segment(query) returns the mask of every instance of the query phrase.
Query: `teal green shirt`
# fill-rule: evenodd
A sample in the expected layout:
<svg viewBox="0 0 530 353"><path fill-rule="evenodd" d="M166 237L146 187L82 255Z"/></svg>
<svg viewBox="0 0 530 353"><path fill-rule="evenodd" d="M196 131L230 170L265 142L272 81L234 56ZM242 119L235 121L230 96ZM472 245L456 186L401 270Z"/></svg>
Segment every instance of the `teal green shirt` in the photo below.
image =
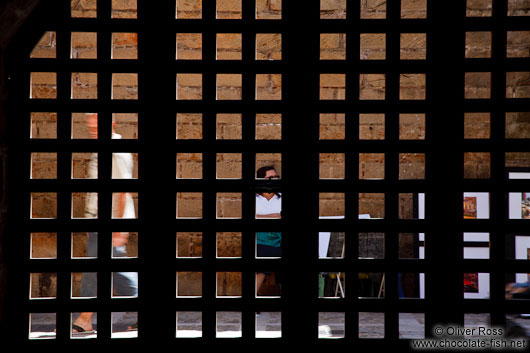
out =
<svg viewBox="0 0 530 353"><path fill-rule="evenodd" d="M257 244L270 246L273 247L280 247L281 245L281 232L258 232L256 233L257 237Z"/></svg>

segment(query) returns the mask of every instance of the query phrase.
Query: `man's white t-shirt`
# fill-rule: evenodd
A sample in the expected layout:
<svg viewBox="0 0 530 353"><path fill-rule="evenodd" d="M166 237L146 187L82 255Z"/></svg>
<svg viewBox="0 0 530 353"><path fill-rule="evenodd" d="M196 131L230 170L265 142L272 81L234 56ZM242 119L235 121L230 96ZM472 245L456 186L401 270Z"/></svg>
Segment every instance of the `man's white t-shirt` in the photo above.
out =
<svg viewBox="0 0 530 353"><path fill-rule="evenodd" d="M269 200L262 196L258 194L256 196L256 215L266 215L270 214L281 213L281 198L276 194Z"/></svg>

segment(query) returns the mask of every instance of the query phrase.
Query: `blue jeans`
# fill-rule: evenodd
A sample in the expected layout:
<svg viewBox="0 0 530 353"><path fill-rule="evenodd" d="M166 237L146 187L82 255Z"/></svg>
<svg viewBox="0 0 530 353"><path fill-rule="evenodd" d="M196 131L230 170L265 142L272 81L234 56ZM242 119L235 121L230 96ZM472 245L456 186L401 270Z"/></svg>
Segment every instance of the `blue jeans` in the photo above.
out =
<svg viewBox="0 0 530 353"><path fill-rule="evenodd" d="M113 285L114 293L118 296L137 296L138 292L138 272L113 272ZM90 272L92 273L83 273L80 291L81 296L86 297L97 297L97 273ZM97 238L98 234L94 232L90 232L88 236L86 248L88 257L97 257ZM126 246L121 246L119 247L113 247L113 257L127 257Z"/></svg>

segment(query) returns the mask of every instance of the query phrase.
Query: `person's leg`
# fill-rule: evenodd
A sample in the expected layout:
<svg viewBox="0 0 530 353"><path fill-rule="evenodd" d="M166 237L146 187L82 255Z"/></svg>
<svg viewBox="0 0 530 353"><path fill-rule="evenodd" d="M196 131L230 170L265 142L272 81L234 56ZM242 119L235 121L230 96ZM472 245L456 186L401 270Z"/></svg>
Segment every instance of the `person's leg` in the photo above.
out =
<svg viewBox="0 0 530 353"><path fill-rule="evenodd" d="M89 272L87 273L83 273L81 280L80 295L83 297L97 297L97 273L93 272ZM76 318L72 325L78 326L86 331L90 331L93 330L92 320L93 316L93 312L82 312L78 318ZM97 242L98 234L94 232L90 232L87 238L86 249L86 253L88 257L97 257ZM74 328L72 331L75 332L81 331Z"/></svg>
<svg viewBox="0 0 530 353"><path fill-rule="evenodd" d="M137 296L138 290L138 272L113 272L113 287L114 293L118 296ZM113 257L127 257L127 253L126 246L121 246L117 247L113 247Z"/></svg>

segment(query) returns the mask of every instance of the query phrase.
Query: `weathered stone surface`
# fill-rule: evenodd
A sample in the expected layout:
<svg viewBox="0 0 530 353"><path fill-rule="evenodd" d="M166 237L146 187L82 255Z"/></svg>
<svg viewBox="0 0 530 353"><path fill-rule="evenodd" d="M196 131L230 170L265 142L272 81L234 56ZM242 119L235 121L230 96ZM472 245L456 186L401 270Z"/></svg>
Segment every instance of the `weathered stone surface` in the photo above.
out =
<svg viewBox="0 0 530 353"><path fill-rule="evenodd" d="M386 19L386 10L387 0L361 0L360 3L361 7L360 18L363 19Z"/></svg>
<svg viewBox="0 0 530 353"><path fill-rule="evenodd" d="M490 17L492 14L492 0L467 0L466 7L466 16L471 17Z"/></svg>
<svg viewBox="0 0 530 353"><path fill-rule="evenodd" d="M97 18L97 0L71 0L71 17L76 18Z"/></svg>
<svg viewBox="0 0 530 353"><path fill-rule="evenodd" d="M346 33L320 33L320 60L346 60Z"/></svg>
<svg viewBox="0 0 530 353"><path fill-rule="evenodd" d="M346 0L320 0L320 19L346 19Z"/></svg>
<svg viewBox="0 0 530 353"><path fill-rule="evenodd" d="M345 193L319 193L319 217L328 216L345 216Z"/></svg>
<svg viewBox="0 0 530 353"><path fill-rule="evenodd" d="M359 179L384 179L385 175L385 153L359 153Z"/></svg>
<svg viewBox="0 0 530 353"><path fill-rule="evenodd" d="M260 20L269 19L282 19L282 0L256 0L256 19Z"/></svg>
<svg viewBox="0 0 530 353"><path fill-rule="evenodd" d="M530 98L530 72L506 72L506 98Z"/></svg>
<svg viewBox="0 0 530 353"><path fill-rule="evenodd" d="M242 5L241 0L216 0L216 19L242 19Z"/></svg>
<svg viewBox="0 0 530 353"><path fill-rule="evenodd" d="M112 0L112 7L111 18L122 19L133 19L137 18L137 0Z"/></svg>
<svg viewBox="0 0 530 353"><path fill-rule="evenodd" d="M488 152L465 152L463 157L464 169L464 179L490 179L491 161L491 154Z"/></svg>
<svg viewBox="0 0 530 353"><path fill-rule="evenodd" d="M401 219L414 219L416 218L414 214L414 197L412 193L399 193L398 198L398 218Z"/></svg>
<svg viewBox="0 0 530 353"><path fill-rule="evenodd" d="M401 19L422 19L427 18L427 0L401 0Z"/></svg>
<svg viewBox="0 0 530 353"><path fill-rule="evenodd" d="M228 139L235 140L242 139L242 114L217 114L216 125L216 139Z"/></svg>
<svg viewBox="0 0 530 353"><path fill-rule="evenodd" d="M477 31L475 32L466 32L465 57L468 58L491 58L492 42L492 33L488 31Z"/></svg>
<svg viewBox="0 0 530 353"><path fill-rule="evenodd" d="M31 258L57 258L57 233L31 233Z"/></svg>
<svg viewBox="0 0 530 353"><path fill-rule="evenodd" d="M242 60L242 33L217 33L216 36L216 54L217 52L216 60Z"/></svg>
<svg viewBox="0 0 530 353"><path fill-rule="evenodd" d="M56 31L47 31L35 46L30 54L30 58L56 58Z"/></svg>
<svg viewBox="0 0 530 353"><path fill-rule="evenodd" d="M345 153L319 153L319 179L344 179L345 175Z"/></svg>
<svg viewBox="0 0 530 353"><path fill-rule="evenodd" d="M404 140L425 140L426 126L425 114L399 114L399 139Z"/></svg>
<svg viewBox="0 0 530 353"><path fill-rule="evenodd" d="M217 232L217 257L242 257L242 232Z"/></svg>
<svg viewBox="0 0 530 353"><path fill-rule="evenodd" d="M399 153L399 180L408 179L425 179L425 153Z"/></svg>
<svg viewBox="0 0 530 353"><path fill-rule="evenodd" d="M256 74L256 100L282 100L282 74Z"/></svg>
<svg viewBox="0 0 530 353"><path fill-rule="evenodd" d="M359 114L359 139L364 140L383 140L385 137L385 114Z"/></svg>
<svg viewBox="0 0 530 353"><path fill-rule="evenodd" d="M217 193L216 197L217 203L217 218L235 218L239 219L242 218L242 193L228 193L224 192L222 193Z"/></svg>
<svg viewBox="0 0 530 353"><path fill-rule="evenodd" d="M138 59L138 33L112 33L112 59Z"/></svg>
<svg viewBox="0 0 530 353"><path fill-rule="evenodd" d="M71 94L72 99L98 99L98 94L97 90L98 86L98 74L96 73L75 72L71 74L72 83Z"/></svg>
<svg viewBox="0 0 530 353"><path fill-rule="evenodd" d="M217 272L217 296L242 296L242 272Z"/></svg>
<svg viewBox="0 0 530 353"><path fill-rule="evenodd" d="M97 32L71 32L71 59L97 59Z"/></svg>
<svg viewBox="0 0 530 353"><path fill-rule="evenodd" d="M177 100L202 100L202 74L189 74L181 73L176 75L177 80Z"/></svg>
<svg viewBox="0 0 530 353"><path fill-rule="evenodd" d="M426 60L427 51L426 47L427 43L427 33L400 33L400 60Z"/></svg>
<svg viewBox="0 0 530 353"><path fill-rule="evenodd" d="M384 233L358 233L358 257L363 258L384 259Z"/></svg>
<svg viewBox="0 0 530 353"><path fill-rule="evenodd" d="M57 113L53 113L41 112L43 113L35 112L31 112L31 139L57 139Z"/></svg>
<svg viewBox="0 0 530 353"><path fill-rule="evenodd" d="M530 138L530 112L506 112L506 121L505 138L514 138L518 139L523 138Z"/></svg>
<svg viewBox="0 0 530 353"><path fill-rule="evenodd" d="M176 179L202 179L202 153L176 153Z"/></svg>
<svg viewBox="0 0 530 353"><path fill-rule="evenodd" d="M198 297L202 296L202 272L177 272L176 275L176 296L179 297L187 296Z"/></svg>
<svg viewBox="0 0 530 353"><path fill-rule="evenodd" d="M525 58L530 57L530 31L507 31L507 50L506 55L510 58Z"/></svg>
<svg viewBox="0 0 530 353"><path fill-rule="evenodd" d="M138 100L138 74L134 73L112 73L112 99L123 100Z"/></svg>
<svg viewBox="0 0 530 353"><path fill-rule="evenodd" d="M72 208L71 217L75 219L84 218L98 218L97 209L95 215L90 215L85 212L85 208L89 195L90 194L86 192L73 192L71 195L71 204ZM89 196L97 200L99 195L96 193L90 193L93 195Z"/></svg>
<svg viewBox="0 0 530 353"><path fill-rule="evenodd" d="M202 0L176 0L176 19L202 19Z"/></svg>
<svg viewBox="0 0 530 353"><path fill-rule="evenodd" d="M486 139L490 137L490 113L465 113L464 118L464 139Z"/></svg>
<svg viewBox="0 0 530 353"><path fill-rule="evenodd" d="M382 60L386 59L386 33L360 33L360 60Z"/></svg>
<svg viewBox="0 0 530 353"><path fill-rule="evenodd" d="M346 93L346 74L320 74L320 94L319 96L321 100L344 100Z"/></svg>
<svg viewBox="0 0 530 353"><path fill-rule="evenodd" d="M95 138L89 133L87 126L86 113L71 113L71 119L72 123L71 124L72 127L71 136L72 139L91 139Z"/></svg>
<svg viewBox="0 0 530 353"><path fill-rule="evenodd" d="M202 33L176 33L176 60L202 60Z"/></svg>
<svg viewBox="0 0 530 353"><path fill-rule="evenodd" d="M177 246L176 257L202 257L202 250L203 236L202 232L176 232L176 238Z"/></svg>
<svg viewBox="0 0 530 353"><path fill-rule="evenodd" d="M72 154L72 178L78 179L79 178L89 178L89 163L92 158L93 153L87 152L89 153L83 152L76 152ZM92 178L97 178L97 170L95 170L95 175L92 176ZM96 155L95 165L97 169L97 152Z"/></svg>
<svg viewBox="0 0 530 353"><path fill-rule="evenodd" d="M57 295L57 273L31 273L31 293L30 298L55 298Z"/></svg>
<svg viewBox="0 0 530 353"><path fill-rule="evenodd" d="M202 218L202 193L198 192L177 192L176 201L177 199L177 218Z"/></svg>
<svg viewBox="0 0 530 353"><path fill-rule="evenodd" d="M32 192L31 195L31 218L57 218L57 193L49 192Z"/></svg>
<svg viewBox="0 0 530 353"><path fill-rule="evenodd" d="M466 99L489 99L491 96L491 72L465 72L465 82L464 95Z"/></svg>
<svg viewBox="0 0 530 353"><path fill-rule="evenodd" d="M217 153L216 158L216 178L221 179L241 179L242 175L242 153Z"/></svg>
<svg viewBox="0 0 530 353"><path fill-rule="evenodd" d="M50 153L40 152L38 153L31 153L31 179L57 179L57 153Z"/></svg>
<svg viewBox="0 0 530 353"><path fill-rule="evenodd" d="M345 139L345 114L320 114L319 117L320 121L319 128L319 135L321 140Z"/></svg>
<svg viewBox="0 0 530 353"><path fill-rule="evenodd" d="M359 97L360 100L385 100L385 84L386 86L385 74L359 74L360 78Z"/></svg>
<svg viewBox="0 0 530 353"><path fill-rule="evenodd" d="M30 98L35 99L57 99L57 77L56 73L52 72L32 72L30 77L31 81L31 85Z"/></svg>
<svg viewBox="0 0 530 353"><path fill-rule="evenodd" d="M122 136L122 139L138 139L138 113L113 113L112 116L114 127L114 131Z"/></svg>
<svg viewBox="0 0 530 353"><path fill-rule="evenodd" d="M424 100L426 97L426 74L400 74L400 100Z"/></svg>
<svg viewBox="0 0 530 353"><path fill-rule="evenodd" d="M530 16L530 2L527 0L508 0L508 8L507 15L510 16Z"/></svg>
<svg viewBox="0 0 530 353"><path fill-rule="evenodd" d="M282 33L256 33L256 60L282 60Z"/></svg>
<svg viewBox="0 0 530 353"><path fill-rule="evenodd" d="M508 167L530 167L530 152L506 152L505 155L505 166Z"/></svg>
<svg viewBox="0 0 530 353"><path fill-rule="evenodd" d="M242 100L242 74L216 74L216 100Z"/></svg>
<svg viewBox="0 0 530 353"><path fill-rule="evenodd" d="M202 139L203 136L202 131L203 122L203 118L202 114L198 113L178 113L176 116L176 139Z"/></svg>
<svg viewBox="0 0 530 353"><path fill-rule="evenodd" d="M281 140L282 134L282 114L256 114L256 127L255 136L256 140Z"/></svg>

